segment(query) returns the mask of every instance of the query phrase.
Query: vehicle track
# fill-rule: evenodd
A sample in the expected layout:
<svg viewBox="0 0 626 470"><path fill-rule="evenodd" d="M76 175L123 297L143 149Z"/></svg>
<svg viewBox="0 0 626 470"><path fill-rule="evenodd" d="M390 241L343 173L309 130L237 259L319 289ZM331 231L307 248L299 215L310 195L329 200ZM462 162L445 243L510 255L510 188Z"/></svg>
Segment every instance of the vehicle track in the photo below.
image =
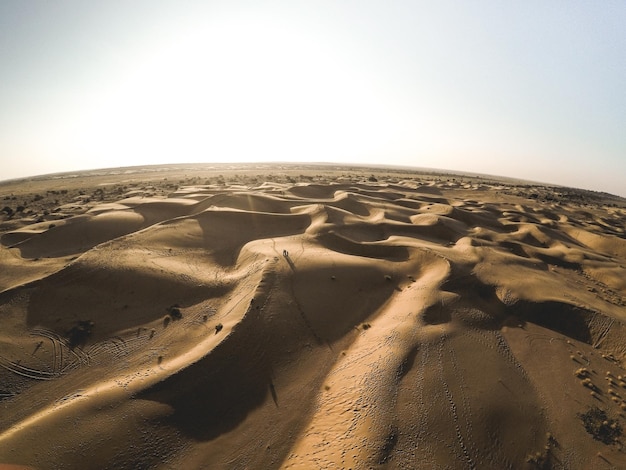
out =
<svg viewBox="0 0 626 470"><path fill-rule="evenodd" d="M12 361L0 356L0 367L19 376L35 380L52 380L60 376L62 373L49 372L30 368L22 365L15 361Z"/></svg>
<svg viewBox="0 0 626 470"><path fill-rule="evenodd" d="M478 455L478 449L472 438L473 435L471 403L467 395L466 391L468 388L464 375L460 369L459 370L458 360L455 349L449 337L444 332L445 339L445 343L449 345L447 352L450 359L449 363L451 364L454 376L459 380L458 393L461 399L461 412L464 416L465 432L466 439L468 442L468 452L475 456Z"/></svg>
<svg viewBox="0 0 626 470"><path fill-rule="evenodd" d="M475 469L476 467L469 453L463 436L461 430L457 408L452 392L445 378L444 361L444 346L449 337L442 327L440 338L437 347L437 368L442 387L449 406L449 410L454 426L458 448L455 446L456 462L466 462L468 468Z"/></svg>
<svg viewBox="0 0 626 470"><path fill-rule="evenodd" d="M415 402L417 406L417 415L418 419L417 426L417 431L414 439L415 455L420 456L424 468L434 468L435 464L434 459L434 451L428 444L428 418L430 406L426 402L424 395L425 372L431 366L430 347L429 341L426 340L422 328L418 327L417 335L419 339L418 352L420 359L419 367L416 369L417 377L414 390Z"/></svg>

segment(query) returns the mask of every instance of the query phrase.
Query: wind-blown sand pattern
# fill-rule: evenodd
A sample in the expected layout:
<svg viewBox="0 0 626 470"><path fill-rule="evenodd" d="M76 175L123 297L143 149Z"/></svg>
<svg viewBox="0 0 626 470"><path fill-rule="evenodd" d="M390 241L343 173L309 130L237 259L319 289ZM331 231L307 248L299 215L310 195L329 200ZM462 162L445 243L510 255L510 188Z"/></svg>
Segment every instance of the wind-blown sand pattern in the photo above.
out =
<svg viewBox="0 0 626 470"><path fill-rule="evenodd" d="M0 266L0 463L39 468L470 468L625 468L626 460L620 429L625 426L626 392L626 209L618 204L555 196L558 190L471 179L419 176L366 178L358 175L348 178L320 178L306 182L258 181L254 184L182 184L178 188L148 187L67 202L44 215L5 216L2 226ZM593 435L579 416L595 407L607 413ZM8 206L16 186L0 188Z"/></svg>

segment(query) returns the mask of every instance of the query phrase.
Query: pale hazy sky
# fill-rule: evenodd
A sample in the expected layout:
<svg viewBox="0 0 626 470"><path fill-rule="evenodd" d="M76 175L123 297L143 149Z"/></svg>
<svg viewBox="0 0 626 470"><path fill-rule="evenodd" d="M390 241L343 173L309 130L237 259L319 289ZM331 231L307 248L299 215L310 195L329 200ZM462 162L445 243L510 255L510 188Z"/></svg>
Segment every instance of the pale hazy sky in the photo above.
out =
<svg viewBox="0 0 626 470"><path fill-rule="evenodd" d="M0 180L59 171L133 165L184 162L304 161L394 164L495 174L611 192L626 197L626 0L361 1L168 1L0 0Z"/></svg>

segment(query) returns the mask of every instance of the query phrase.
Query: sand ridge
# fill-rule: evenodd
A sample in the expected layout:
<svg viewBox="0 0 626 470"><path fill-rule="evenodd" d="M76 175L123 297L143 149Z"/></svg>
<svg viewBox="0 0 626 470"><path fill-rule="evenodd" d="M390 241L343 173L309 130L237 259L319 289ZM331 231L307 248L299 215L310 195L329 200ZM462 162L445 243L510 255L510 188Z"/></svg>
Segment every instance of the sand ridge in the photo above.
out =
<svg viewBox="0 0 626 470"><path fill-rule="evenodd" d="M0 379L0 463L43 468L359 468L612 468L626 465L621 436L605 444L585 430L580 415L598 406L617 428L625 425L626 395L626 209L614 203L583 202L566 191L472 179L367 173L281 180L254 175L255 182L191 179L173 187L163 172L160 180L94 192L30 218L5 215L0 230ZM62 198L57 188L49 197Z"/></svg>

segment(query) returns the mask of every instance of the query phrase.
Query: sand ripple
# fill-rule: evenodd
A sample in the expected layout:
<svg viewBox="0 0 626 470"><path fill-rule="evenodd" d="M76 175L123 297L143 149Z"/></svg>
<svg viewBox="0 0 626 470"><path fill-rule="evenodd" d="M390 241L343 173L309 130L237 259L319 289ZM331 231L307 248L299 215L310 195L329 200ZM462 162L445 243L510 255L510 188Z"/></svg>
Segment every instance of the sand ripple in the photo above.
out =
<svg viewBox="0 0 626 470"><path fill-rule="evenodd" d="M608 447L589 437L576 414L596 404L618 417L626 405L626 373L622 370L626 349L626 250L624 209L542 203L506 193L506 185L395 181L390 183L359 180L337 183L285 184L266 182L253 187L183 186L163 197L129 193L57 222L37 222L1 233L0 262L0 314L4 327L0 334L0 462L46 468L526 468L536 464L563 468L626 467L626 457L619 446ZM593 387L585 387L573 372L583 366L590 371ZM609 392L603 376L606 370L618 392Z"/></svg>

